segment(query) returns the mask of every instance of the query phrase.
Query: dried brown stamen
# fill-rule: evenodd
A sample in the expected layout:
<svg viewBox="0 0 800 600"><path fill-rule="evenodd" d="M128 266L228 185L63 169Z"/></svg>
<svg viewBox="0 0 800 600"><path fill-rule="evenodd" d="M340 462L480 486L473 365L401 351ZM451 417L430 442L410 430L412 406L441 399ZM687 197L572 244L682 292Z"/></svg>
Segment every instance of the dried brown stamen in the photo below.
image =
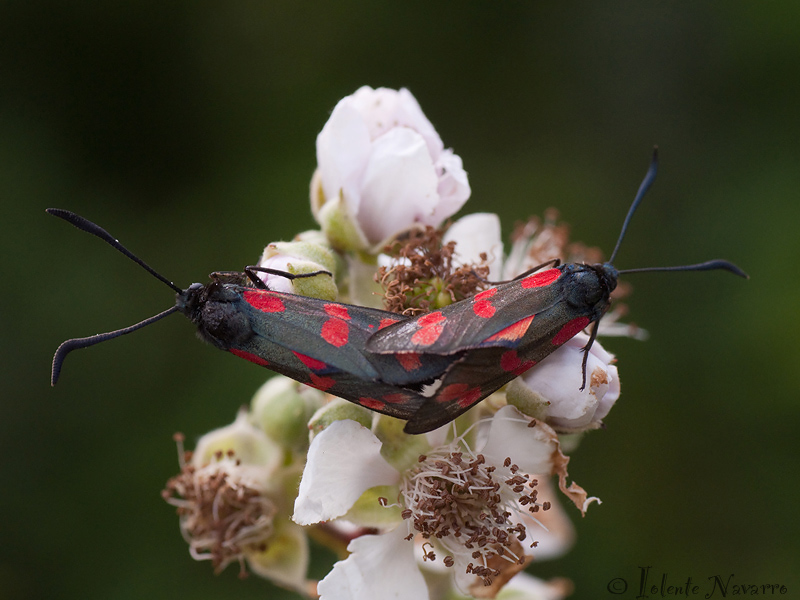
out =
<svg viewBox="0 0 800 600"><path fill-rule="evenodd" d="M245 551L265 551L268 539L273 531L273 518L276 512L275 504L263 492L262 486L246 473L234 453L217 453L215 460L208 465L198 468L191 463L191 453L184 454L180 473L168 481L162 493L164 500L176 507L181 523L181 530L190 547L190 553L196 560L211 560L215 572L219 573L230 563L236 561L240 562L240 576L245 576L244 559Z"/></svg>
<svg viewBox="0 0 800 600"><path fill-rule="evenodd" d="M409 315L419 314L466 298L485 288L489 270L486 254L482 254L480 264L455 266L453 259L457 253L455 240L442 245L444 230L428 226L424 229L414 230L385 248L385 252L398 261L391 267L380 267L375 278L384 288L384 305L388 311Z"/></svg>
<svg viewBox="0 0 800 600"><path fill-rule="evenodd" d="M485 585L489 585L506 568L518 569L526 560L521 543L528 535L523 523L511 520L514 515L523 512L535 513L544 507L537 502L537 480L531 476L521 472L508 457L501 465L488 464L485 455L459 451L452 445L441 451L420 458L420 462L401 484L401 494L406 507L401 516L408 520L410 530L428 540L433 540L450 554L444 560L445 566L455 566L454 555L476 559L466 567L466 572L480 577ZM425 560L435 560L435 553L424 548Z"/></svg>

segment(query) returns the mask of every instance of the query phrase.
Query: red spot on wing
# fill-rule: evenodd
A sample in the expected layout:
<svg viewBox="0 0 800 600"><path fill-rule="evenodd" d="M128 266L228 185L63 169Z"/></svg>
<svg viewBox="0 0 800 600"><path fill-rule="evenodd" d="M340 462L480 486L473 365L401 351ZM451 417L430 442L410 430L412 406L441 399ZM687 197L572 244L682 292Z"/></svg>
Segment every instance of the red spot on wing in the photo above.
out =
<svg viewBox="0 0 800 600"><path fill-rule="evenodd" d="M521 339L525 334L529 328L531 323L534 318L534 314L527 317L505 328L493 335L487 338L485 342L502 341L507 341L512 342Z"/></svg>
<svg viewBox="0 0 800 600"><path fill-rule="evenodd" d="M472 309L475 314L476 315L483 318L489 318L493 316L496 312L496 308L492 305L490 301L486 300L480 300L473 303Z"/></svg>
<svg viewBox="0 0 800 600"><path fill-rule="evenodd" d="M516 375L520 375L536 364L535 361L522 361L515 350L509 350L502 355L500 359L500 365L503 370L507 372L510 372Z"/></svg>
<svg viewBox="0 0 800 600"><path fill-rule="evenodd" d="M255 354L245 351L233 348L231 348L230 351L234 355L249 361L255 364L262 366L269 366L270 363L265 359Z"/></svg>
<svg viewBox="0 0 800 600"><path fill-rule="evenodd" d="M583 316L585 317L578 317L565 324L552 340L552 344L558 346L563 344L582 330L590 323L590 318Z"/></svg>
<svg viewBox="0 0 800 600"><path fill-rule="evenodd" d="M399 319L385 318L379 322L378 329L382 329L399 321Z"/></svg>
<svg viewBox="0 0 800 600"><path fill-rule="evenodd" d="M402 404L406 403L407 399L406 395L401 393L397 393L393 394L387 394L382 397L383 401L390 404Z"/></svg>
<svg viewBox="0 0 800 600"><path fill-rule="evenodd" d="M405 371L410 372L416 370L422 366L420 355L416 353L399 353L395 355L397 360Z"/></svg>
<svg viewBox="0 0 800 600"><path fill-rule="evenodd" d="M259 311L271 313L276 312L284 312L286 309L280 298L273 293L262 291L247 291L243 293L246 302Z"/></svg>
<svg viewBox="0 0 800 600"><path fill-rule="evenodd" d="M471 387L467 384L456 383L448 385L439 391L436 395L437 401L442 402L456 402L462 409L470 406L476 402L481 398L481 391L479 387Z"/></svg>
<svg viewBox="0 0 800 600"><path fill-rule="evenodd" d="M521 282L522 287L527 289L531 288L548 286L558 280L562 273L560 269L553 268L542 272L531 275L523 279Z"/></svg>
<svg viewBox="0 0 800 600"><path fill-rule="evenodd" d="M351 318L348 311L348 307L340 304L331 303L324 305L324 309L327 314L331 316L336 317L347 320L350 320Z"/></svg>
<svg viewBox="0 0 800 600"><path fill-rule="evenodd" d="M295 355L304 365L310 369L315 370L320 370L328 366L323 362L298 352L292 351Z"/></svg>
<svg viewBox="0 0 800 600"><path fill-rule="evenodd" d="M367 408L374 410L380 410L385 407L385 403L381 401L374 398L368 397L360 397L358 400L359 404Z"/></svg>
<svg viewBox="0 0 800 600"><path fill-rule="evenodd" d="M443 331L444 323L446 319L439 310L425 315L417 320L420 329L413 334L411 340L413 344L427 346L432 344L437 341Z"/></svg>
<svg viewBox="0 0 800 600"><path fill-rule="evenodd" d="M317 375L313 373L310 373L310 381L306 384L324 392L334 386L336 382L333 378L327 377L322 377Z"/></svg>
<svg viewBox="0 0 800 600"><path fill-rule="evenodd" d="M473 296L473 300L476 301L484 300L493 296L497 293L497 288L492 288L481 292Z"/></svg>
<svg viewBox="0 0 800 600"><path fill-rule="evenodd" d="M490 318L495 314L496 310L492 305L489 299L497 293L497 288L492 288L476 294L473 298L473 312L478 316L484 318Z"/></svg>
<svg viewBox="0 0 800 600"><path fill-rule="evenodd" d="M322 327L321 334L324 340L337 348L347 344L349 335L349 325L344 321L337 318L331 318L324 323Z"/></svg>

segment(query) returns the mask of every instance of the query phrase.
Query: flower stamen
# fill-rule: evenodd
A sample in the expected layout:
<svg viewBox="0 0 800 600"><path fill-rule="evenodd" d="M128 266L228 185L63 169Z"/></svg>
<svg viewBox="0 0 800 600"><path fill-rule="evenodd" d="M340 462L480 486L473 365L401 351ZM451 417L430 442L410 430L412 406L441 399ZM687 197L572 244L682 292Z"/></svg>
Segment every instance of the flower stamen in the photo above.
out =
<svg viewBox="0 0 800 600"><path fill-rule="evenodd" d="M455 566L458 556L464 559L466 573L477 575L487 586L502 573L502 564L521 565L527 561L520 543L528 537L526 527L518 520L511 521L513 516L549 509L549 503L537 503L538 480L523 472L508 458L500 465L489 464L483 454L473 453L462 437L448 445L420 457L418 465L405 477L401 485L401 498L406 508L400 515L409 522L409 540L418 533L426 540L423 544L423 560L436 560L428 540L432 540L448 552L443 562L448 567Z"/></svg>
<svg viewBox="0 0 800 600"><path fill-rule="evenodd" d="M189 544L191 556L197 560L211 560L215 572L219 573L231 562L238 561L240 565L240 576L245 577L244 560L246 551L265 551L266 542L273 532L273 519L277 511L274 502L264 494L263 485L251 476L232 451L226 453L218 452L209 464L198 468L191 462L192 452L183 453L181 459L182 468L180 473L168 481L162 495L165 501L177 508L182 534Z"/></svg>

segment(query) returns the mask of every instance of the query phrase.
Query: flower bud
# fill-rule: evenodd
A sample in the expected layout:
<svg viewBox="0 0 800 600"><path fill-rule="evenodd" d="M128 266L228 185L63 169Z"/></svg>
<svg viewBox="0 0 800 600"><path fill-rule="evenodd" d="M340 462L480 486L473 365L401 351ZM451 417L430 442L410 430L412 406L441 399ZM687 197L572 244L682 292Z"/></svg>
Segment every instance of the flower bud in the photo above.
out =
<svg viewBox="0 0 800 600"><path fill-rule="evenodd" d="M317 139L318 168L312 183L311 195L312 211L334 247L343 250L366 250L377 254L388 240L416 225L436 226L460 209L469 196L470 188L460 158L445 148L440 138L408 90L374 89L364 86L338 103Z"/></svg>
<svg viewBox="0 0 800 600"><path fill-rule="evenodd" d="M360 406L339 398L336 398L331 401L316 411L309 421L308 426L312 438L336 421L349 419L354 421L367 428L371 427L373 413L367 409Z"/></svg>
<svg viewBox="0 0 800 600"><path fill-rule="evenodd" d="M269 273L258 273L258 275L271 290L330 300L336 300L338 292L334 277L336 262L330 249L323 245L305 241L295 241L291 242L273 242L266 247L257 266L272 269L294 275L301 275L320 272L318 276L310 277L291 278Z"/></svg>
<svg viewBox="0 0 800 600"><path fill-rule="evenodd" d="M573 432L598 428L620 395L620 382L613 355L604 350L596 340L590 348L586 371L586 387L581 391L583 380L582 362L584 355L582 349L590 339L585 333L579 333L541 362L529 370L510 384L506 393L508 402L530 416L543 420L559 432Z"/></svg>
<svg viewBox="0 0 800 600"><path fill-rule="evenodd" d="M307 446L308 442L307 424L314 411L324 404L324 393L279 375L271 378L257 391L251 402L250 422L257 426L271 438L284 446L292 448L301 448Z"/></svg>

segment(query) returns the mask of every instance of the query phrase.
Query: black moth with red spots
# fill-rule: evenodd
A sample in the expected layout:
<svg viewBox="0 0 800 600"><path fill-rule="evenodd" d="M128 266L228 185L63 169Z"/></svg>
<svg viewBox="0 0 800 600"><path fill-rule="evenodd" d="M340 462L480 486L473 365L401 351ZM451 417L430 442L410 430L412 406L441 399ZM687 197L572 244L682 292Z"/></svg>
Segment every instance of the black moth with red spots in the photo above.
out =
<svg viewBox="0 0 800 600"><path fill-rule="evenodd" d="M71 351L90 346L137 330L175 312L183 313L196 325L199 337L218 348L306 384L382 413L408 420L426 400L418 392L424 384L434 381L454 360L453 356L428 357L424 362L412 354L384 355L368 353L364 350L367 338L384 326L404 320L403 316L379 310L268 290L254 272L264 271L290 278L301 276L250 266L243 273L213 273L208 284L195 283L183 290L155 271L99 226L71 212L59 209L47 209L48 213L63 219L82 230L97 236L133 260L176 292L176 306L137 324L120 330L89 337L68 340L59 346L54 357L51 380L53 386L57 382L64 359Z"/></svg>
<svg viewBox="0 0 800 600"><path fill-rule="evenodd" d="M404 427L407 433L424 433L447 423L545 358L567 341L594 322L589 340L583 350L583 389L586 383L586 365L588 351L595 339L599 321L610 306L610 294L616 287L619 274L648 271L726 270L746 278L746 274L734 264L721 259L694 265L637 269L618 271L612 264L633 214L657 174L657 154L655 150L650 167L628 212L615 248L609 261L601 264L560 264L557 259L533 269L515 279L434 312L390 325L370 337L366 345L368 351L389 356L404 352L412 353L424 363L436 357L451 357L453 361L441 378L438 386ZM554 266L543 271L538 270L549 265Z"/></svg>
<svg viewBox="0 0 800 600"><path fill-rule="evenodd" d="M658 170L655 151L651 165L629 210L610 260L601 264L561 264L555 259L512 280L436 311L413 318L379 310L270 291L254 273L260 270L288 278L305 277L251 266L242 273L216 273L209 284L194 283L183 291L126 249L102 228L71 212L58 209L46 211L104 240L177 292L175 306L134 326L99 335L63 342L53 359L52 384L56 384L64 358L69 352L135 331L172 313L181 312L197 325L199 336L214 346L294 379L376 411L408 421L404 431L418 435L444 425L546 357L580 331L595 323L584 351L583 374L585 387L588 351L595 338L599 321L608 308L619 274L647 271L727 270L742 277L748 276L729 261L717 260L687 266L618 270L612 264L633 214ZM433 392L422 393L428 383Z"/></svg>

